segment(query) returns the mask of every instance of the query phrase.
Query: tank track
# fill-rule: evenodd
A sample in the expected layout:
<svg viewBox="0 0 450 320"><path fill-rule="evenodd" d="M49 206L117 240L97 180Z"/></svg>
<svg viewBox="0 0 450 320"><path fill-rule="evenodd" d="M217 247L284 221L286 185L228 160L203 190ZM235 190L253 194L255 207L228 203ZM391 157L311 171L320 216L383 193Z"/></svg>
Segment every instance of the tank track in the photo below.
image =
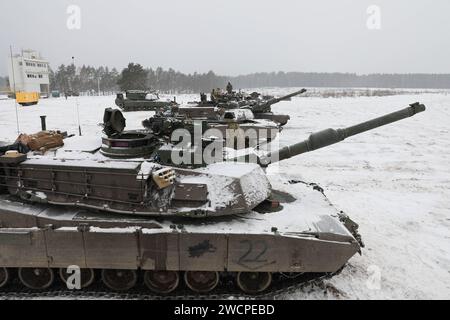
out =
<svg viewBox="0 0 450 320"><path fill-rule="evenodd" d="M247 300L273 300L282 299L288 294L317 287L324 291L327 288L324 282L330 279L341 272L342 268L335 273L318 273L302 274L293 278L288 277L278 274L278 280L272 284L271 288L260 294L250 295L238 290L231 280L231 278L222 280L220 286L207 294L197 294L188 289L185 285L181 285L174 293L163 295L154 294L142 284L137 285L136 287L126 292L115 292L108 289L97 279L95 283L88 288L79 290L70 290L65 287L61 280L55 282L50 289L42 290L31 290L22 285L17 278L13 279L10 284L0 290L0 299L9 300L48 299L56 298L61 299L80 299L84 300L95 299L140 300L226 300L236 298Z"/></svg>

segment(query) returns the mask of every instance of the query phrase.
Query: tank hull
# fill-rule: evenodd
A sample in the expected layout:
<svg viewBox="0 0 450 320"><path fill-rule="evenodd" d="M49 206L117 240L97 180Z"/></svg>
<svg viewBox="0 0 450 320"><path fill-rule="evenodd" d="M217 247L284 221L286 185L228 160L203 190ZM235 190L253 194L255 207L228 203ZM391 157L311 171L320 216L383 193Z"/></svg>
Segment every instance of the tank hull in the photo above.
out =
<svg viewBox="0 0 450 320"><path fill-rule="evenodd" d="M7 229L1 228L0 233L2 240L0 266L8 268L67 268L75 264L81 268L106 269L153 270L162 271L206 271L229 272L285 272L300 273L309 272L320 273L338 271L359 249L358 245L345 242L325 241L309 238L269 235L259 235L204 233L159 232L146 229L115 229L111 231L98 229L94 231L81 231L76 228L47 229L35 228L16 228Z"/></svg>
<svg viewBox="0 0 450 320"><path fill-rule="evenodd" d="M125 112L148 111L155 111L161 108L165 108L174 105L174 102L164 101L141 100L121 99L116 99L115 102L117 106L121 108Z"/></svg>
<svg viewBox="0 0 450 320"><path fill-rule="evenodd" d="M265 274L286 273L332 273L341 269L352 256L360 250L358 242L339 219L337 210L332 207L324 195L309 185L294 185L296 195L303 198L292 203L286 203L281 211L264 214L253 211L244 217L236 216L221 220L163 219L149 219L144 217L112 215L76 208L23 203L10 196L0 196L0 268L14 269L18 268L65 269L72 265L82 269L127 270L134 272L174 272L178 273L203 272L223 275L249 273Z"/></svg>

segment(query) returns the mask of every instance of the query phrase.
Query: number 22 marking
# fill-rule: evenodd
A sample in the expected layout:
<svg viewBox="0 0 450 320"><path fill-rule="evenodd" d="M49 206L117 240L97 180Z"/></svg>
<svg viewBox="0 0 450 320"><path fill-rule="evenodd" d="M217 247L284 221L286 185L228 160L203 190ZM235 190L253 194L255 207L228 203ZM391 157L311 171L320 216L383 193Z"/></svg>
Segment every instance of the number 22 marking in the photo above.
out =
<svg viewBox="0 0 450 320"><path fill-rule="evenodd" d="M247 248L246 252L242 255L238 261L240 262L238 263L253 262L258 262L262 263L267 262L267 259L261 259L261 258L267 251L268 248L267 243L261 240L253 242L249 240L244 240L239 243L244 244L248 247ZM256 252L254 252L254 247L258 247L259 245L260 249Z"/></svg>

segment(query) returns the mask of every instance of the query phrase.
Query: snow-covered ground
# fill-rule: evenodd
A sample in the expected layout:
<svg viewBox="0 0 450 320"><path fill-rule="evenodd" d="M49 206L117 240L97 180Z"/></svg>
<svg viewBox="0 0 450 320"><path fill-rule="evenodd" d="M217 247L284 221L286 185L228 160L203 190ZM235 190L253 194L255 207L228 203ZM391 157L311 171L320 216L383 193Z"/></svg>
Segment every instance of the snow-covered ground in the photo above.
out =
<svg viewBox="0 0 450 320"><path fill-rule="evenodd" d="M330 127L337 128L348 126L406 107L410 103L419 101L427 106L427 111L409 119L351 138L340 144L284 161L280 164L278 173L269 170L285 179L300 179L320 184L337 208L344 211L360 225L360 232L366 245L361 256L354 256L341 274L328 281L329 286L335 288L325 291L319 288L287 295L288 299L308 298L313 299L383 299L427 299L450 298L450 96L443 92L382 97L334 98L294 98L290 101L281 102L273 108L275 112L291 114L291 120L281 134L280 143L284 145L305 139L312 132ZM20 132L33 133L40 130L40 115L46 115L48 129L58 129L72 133L78 133L77 100L83 134L100 134L104 107L114 107L114 96L104 97L84 97L41 100L38 106L19 107ZM0 141L13 142L17 135L14 100L0 100ZM125 113L128 129L141 128L141 121L150 116L148 112ZM296 89L274 89L262 92L283 95ZM179 95L176 100L183 102L197 99L197 95Z"/></svg>

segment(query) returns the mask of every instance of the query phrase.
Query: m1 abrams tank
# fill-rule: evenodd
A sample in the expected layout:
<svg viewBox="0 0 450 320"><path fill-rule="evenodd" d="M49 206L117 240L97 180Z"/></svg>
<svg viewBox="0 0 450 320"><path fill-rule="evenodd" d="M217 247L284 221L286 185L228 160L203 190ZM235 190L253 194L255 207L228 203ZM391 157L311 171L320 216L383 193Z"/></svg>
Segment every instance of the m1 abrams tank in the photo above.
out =
<svg viewBox="0 0 450 320"><path fill-rule="evenodd" d="M423 105L416 103L405 109L344 129L329 129L313 134L305 141L256 158L256 163L245 163L246 157L223 163L206 164L199 169L189 169L187 163L175 161L176 156L191 151L162 147L156 150L152 161L136 160L109 160L101 157L88 160L71 160L72 153L55 154L30 158L12 151L1 157L0 234L0 285L5 291L15 274L23 285L32 289L45 290L53 284L57 272L65 282L74 266L81 268L81 287L85 288L92 284L96 275L100 273L102 281L110 290L127 291L136 285L141 273L146 287L160 295L173 293L181 286L182 278L187 288L203 295L220 286L229 291L228 280L233 278L238 288L248 294L257 294L291 281L302 281L304 275L332 275L340 270L353 255L360 251L362 245L355 223L331 206L318 186L301 183L289 185L290 195L275 191L271 186L271 181L279 188L286 183L274 176L270 182L263 169L272 163L337 143L349 137L407 118L425 110Z"/></svg>
<svg viewBox="0 0 450 320"><path fill-rule="evenodd" d="M176 105L178 104L174 101L160 99L157 92L151 92L139 90L130 90L126 92L126 97L124 97L123 93L118 93L115 102L117 106L121 108L124 112L141 111L153 111L157 110L161 108L165 108Z"/></svg>
<svg viewBox="0 0 450 320"><path fill-rule="evenodd" d="M282 115L273 113L272 108L273 105L304 93L308 90L304 89L301 90L282 97L277 98L273 97L268 99L263 97L258 97L253 100L248 100L248 104L242 107L243 108L251 110L254 114L256 119L264 119L273 121L277 123L282 126L286 125L290 119L290 115Z"/></svg>
<svg viewBox="0 0 450 320"><path fill-rule="evenodd" d="M257 92L254 92L250 94L232 91L232 87L230 82L227 87L226 93L219 89L214 89L211 94L211 101L206 101L206 96L202 94L202 104L207 105L215 105L223 108L230 109L241 108L248 109L252 111L256 119L261 119L270 120L275 122L282 126L286 125L290 119L290 115L282 115L273 113L271 107L276 104L282 101L286 101L307 91L306 88L278 98L271 96L264 96Z"/></svg>
<svg viewBox="0 0 450 320"><path fill-rule="evenodd" d="M143 121L143 126L155 133L162 133L170 136L173 130L182 127L182 125L191 126L195 122L204 122L203 128L204 136L207 140L212 137L220 137L227 146L236 149L243 149L251 147L258 147L275 139L282 128L275 122L268 120L257 120L251 110L241 109L224 109L216 107L201 107L188 105L173 108L164 112L158 112L152 117ZM237 143L240 141L244 142L241 144Z"/></svg>

